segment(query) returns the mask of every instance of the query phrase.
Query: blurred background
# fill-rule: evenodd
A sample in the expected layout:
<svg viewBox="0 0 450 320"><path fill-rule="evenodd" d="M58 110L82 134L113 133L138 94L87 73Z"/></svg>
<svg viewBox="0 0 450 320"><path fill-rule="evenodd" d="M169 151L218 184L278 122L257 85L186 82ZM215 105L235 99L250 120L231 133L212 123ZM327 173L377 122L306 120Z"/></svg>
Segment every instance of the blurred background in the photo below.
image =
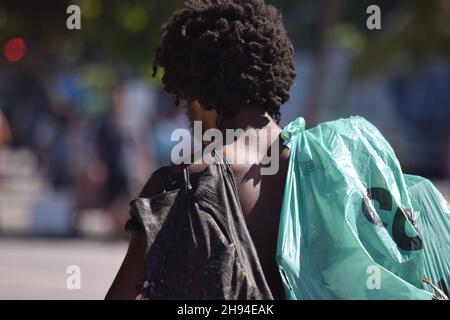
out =
<svg viewBox="0 0 450 320"><path fill-rule="evenodd" d="M174 106L175 99L162 91L159 74L152 79L153 49L157 47L160 37L160 27L175 9L182 5L183 0L95 0L49 1L0 0L0 196L0 299L102 299L117 270L126 250L123 227L128 215L128 202L137 195L153 170L169 162L171 147L170 134L176 128L187 127L183 109ZM302 115L310 128L321 122L354 115L364 116L378 127L394 147L405 171L431 178L449 200L450 192L450 0L375 1L357 0L266 0L281 9L286 26L295 46L298 77L291 93L291 99L283 108L283 125ZM68 290L66 285L68 265L80 265L82 286L80 290ZM67 6L75 4L81 8L81 30L67 30ZM381 7L381 30L369 30L366 25L368 6L373 4Z"/></svg>

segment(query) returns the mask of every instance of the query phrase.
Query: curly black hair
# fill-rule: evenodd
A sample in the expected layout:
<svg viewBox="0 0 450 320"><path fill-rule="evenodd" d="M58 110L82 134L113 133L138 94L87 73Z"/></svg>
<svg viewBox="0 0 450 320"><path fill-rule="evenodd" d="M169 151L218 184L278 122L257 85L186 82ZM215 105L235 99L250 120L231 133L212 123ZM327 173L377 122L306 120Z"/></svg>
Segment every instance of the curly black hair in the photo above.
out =
<svg viewBox="0 0 450 320"><path fill-rule="evenodd" d="M155 77L159 66L164 69L163 82L166 91L177 96L177 106L181 100L196 99L208 110L215 109L220 116L230 116L239 108L251 106L262 106L274 120L279 122L281 117L280 108L289 98L289 91L296 75L293 59L294 49L282 22L281 14L272 6L267 4L262 0L187 0L182 8L176 12L163 27L162 43L156 52L153 68Z"/></svg>

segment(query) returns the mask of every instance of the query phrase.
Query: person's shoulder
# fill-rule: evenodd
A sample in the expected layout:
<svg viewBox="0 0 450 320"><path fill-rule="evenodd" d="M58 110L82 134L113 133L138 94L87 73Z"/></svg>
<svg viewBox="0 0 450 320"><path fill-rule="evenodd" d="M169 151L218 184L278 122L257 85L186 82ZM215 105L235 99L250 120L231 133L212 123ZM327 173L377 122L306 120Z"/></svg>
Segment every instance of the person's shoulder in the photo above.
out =
<svg viewBox="0 0 450 320"><path fill-rule="evenodd" d="M167 167L162 167L160 168L154 172L152 174L144 186L139 195L139 198L151 198L163 192L164 190L164 171L165 171Z"/></svg>
<svg viewBox="0 0 450 320"><path fill-rule="evenodd" d="M183 179L182 173L183 174L182 170L186 165L181 165L171 164L167 166L164 166L153 172L153 173L148 180L139 194L139 198L151 198L161 194L166 191L170 190L171 186L167 186L168 180L175 181ZM194 174L201 173L209 166L203 163L198 164L191 164L187 165L189 173Z"/></svg>

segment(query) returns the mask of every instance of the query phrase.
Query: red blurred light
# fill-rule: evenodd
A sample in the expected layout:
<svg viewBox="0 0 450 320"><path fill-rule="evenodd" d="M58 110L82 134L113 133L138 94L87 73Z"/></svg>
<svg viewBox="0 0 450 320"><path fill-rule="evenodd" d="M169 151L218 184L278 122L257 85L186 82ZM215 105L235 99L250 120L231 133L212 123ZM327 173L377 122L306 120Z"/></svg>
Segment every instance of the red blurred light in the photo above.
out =
<svg viewBox="0 0 450 320"><path fill-rule="evenodd" d="M22 38L15 38L10 40L5 44L4 49L4 55L7 60L11 62L16 62L22 59L24 56L26 52L26 44L24 39Z"/></svg>

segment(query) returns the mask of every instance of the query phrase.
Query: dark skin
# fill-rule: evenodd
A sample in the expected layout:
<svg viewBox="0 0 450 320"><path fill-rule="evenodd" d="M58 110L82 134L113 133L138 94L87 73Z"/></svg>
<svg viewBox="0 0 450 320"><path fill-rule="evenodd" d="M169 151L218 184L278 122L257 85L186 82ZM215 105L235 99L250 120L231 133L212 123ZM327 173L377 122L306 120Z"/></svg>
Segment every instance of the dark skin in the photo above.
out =
<svg viewBox="0 0 450 320"><path fill-rule="evenodd" d="M248 229L255 245L265 275L270 288L275 299L284 299L284 293L282 284L275 258L276 254L279 221L285 181L289 158L289 150L281 146L278 136L282 130L262 108L242 108L232 117L223 117L221 127L217 128L217 112L205 110L196 100L189 102L188 113L191 120L203 121L204 129L216 128L223 132L227 129L257 129L257 139L268 139L267 146L280 143L279 154L279 171L274 175L270 176L261 174L260 153L255 145L248 145L243 139L224 146L224 158L229 159L235 159L236 155L245 153L248 157L245 164L232 165L235 180L242 209L246 219ZM115 279L107 294L105 299L135 299L138 293L135 287L138 282L145 278L145 244L142 238L136 235L131 235L127 254ZM161 192L161 178L153 174L141 193L139 197L150 198ZM204 169L204 165L191 165L189 169L193 173L200 172ZM274 134L269 138L263 134L261 129L271 130Z"/></svg>

